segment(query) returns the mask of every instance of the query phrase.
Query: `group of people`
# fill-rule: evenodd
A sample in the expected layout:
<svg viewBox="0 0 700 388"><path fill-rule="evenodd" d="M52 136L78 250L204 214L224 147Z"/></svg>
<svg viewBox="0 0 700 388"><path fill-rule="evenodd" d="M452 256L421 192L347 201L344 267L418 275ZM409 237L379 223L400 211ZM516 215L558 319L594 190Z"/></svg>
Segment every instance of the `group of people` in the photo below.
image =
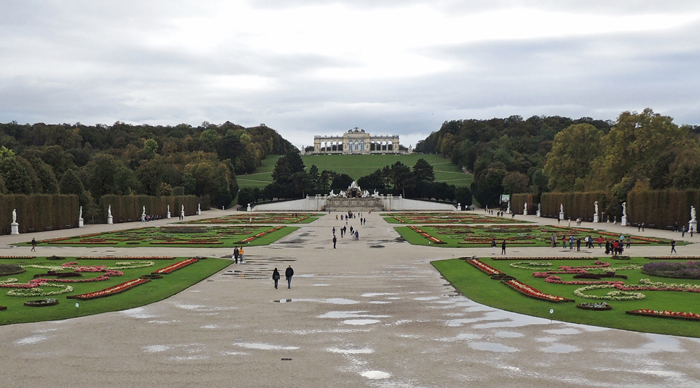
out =
<svg viewBox="0 0 700 388"><path fill-rule="evenodd" d="M288 289L292 288L291 287L291 281L294 274L294 271L290 264L285 271L285 277L287 281L288 285ZM277 289L278 287L278 282L281 276L277 268L275 267L273 271L272 278L274 281L274 288Z"/></svg>
<svg viewBox="0 0 700 388"><path fill-rule="evenodd" d="M238 264L240 259L241 264L243 261L244 250L242 246L240 247L234 247L234 249L232 257L234 260L236 264Z"/></svg>

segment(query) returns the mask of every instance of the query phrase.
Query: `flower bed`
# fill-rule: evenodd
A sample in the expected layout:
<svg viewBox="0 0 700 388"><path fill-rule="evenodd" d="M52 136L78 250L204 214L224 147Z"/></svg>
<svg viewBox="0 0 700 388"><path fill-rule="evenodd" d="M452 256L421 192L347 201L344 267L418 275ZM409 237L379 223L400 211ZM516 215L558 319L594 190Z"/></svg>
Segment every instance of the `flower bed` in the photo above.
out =
<svg viewBox="0 0 700 388"><path fill-rule="evenodd" d="M47 298L45 299L29 301L24 302L24 305L30 307L40 307L53 306L59 304L59 300L52 298Z"/></svg>
<svg viewBox="0 0 700 388"><path fill-rule="evenodd" d="M123 256L119 257L101 256L89 257L91 256L84 256L80 257L77 257L76 260L172 260L175 258L171 256L157 256L153 257L139 256Z"/></svg>
<svg viewBox="0 0 700 388"><path fill-rule="evenodd" d="M149 279L143 279L139 278L122 283L118 285L94 292L84 294L67 296L68 299L72 299L89 300L114 295L128 290L132 288L150 281Z"/></svg>
<svg viewBox="0 0 700 388"><path fill-rule="evenodd" d="M665 310L660 311L656 310L646 309L638 309L636 310L626 311L627 314L636 315L657 317L670 318L683 319L696 321L700 321L700 314L696 314L691 312L677 312Z"/></svg>
<svg viewBox="0 0 700 388"><path fill-rule="evenodd" d="M612 310L612 306L611 306L605 302L591 303L584 302L577 304L575 307L586 310L605 311Z"/></svg>
<svg viewBox="0 0 700 388"><path fill-rule="evenodd" d="M411 225L409 228L420 234L431 242L435 243L436 244L446 244L445 242L431 235L416 227Z"/></svg>
<svg viewBox="0 0 700 388"><path fill-rule="evenodd" d="M503 274L502 272L484 263L478 259L474 258L470 258L472 259L467 259L466 262L470 264L485 273L491 276L496 275Z"/></svg>
<svg viewBox="0 0 700 388"><path fill-rule="evenodd" d="M661 256L657 257L646 257L646 259L653 260L700 260L700 256Z"/></svg>
<svg viewBox="0 0 700 388"><path fill-rule="evenodd" d="M515 256L511 257L499 256L491 258L494 260L519 260L523 261L536 260L590 260L596 259L589 257L517 257Z"/></svg>
<svg viewBox="0 0 700 388"><path fill-rule="evenodd" d="M35 257L31 256L0 256L0 259L32 259Z"/></svg>
<svg viewBox="0 0 700 388"><path fill-rule="evenodd" d="M168 274L174 271L194 263L198 261L199 260L195 258L191 258L186 260L185 260L175 263L163 268L156 271L152 272L152 274Z"/></svg>
<svg viewBox="0 0 700 388"><path fill-rule="evenodd" d="M626 301L633 300L640 300L646 297L643 293L624 291L617 290L620 284L595 284L579 288L573 291L575 296L589 299L608 300ZM585 292L598 289L609 289L611 288L616 289L615 291L611 291L604 295L599 295L585 294Z"/></svg>
<svg viewBox="0 0 700 388"><path fill-rule="evenodd" d="M514 280L508 280L500 281L504 284L526 296L537 299L547 301L558 303L559 302L573 302L574 300L563 297L553 295L542 292L521 282L517 280L513 279Z"/></svg>

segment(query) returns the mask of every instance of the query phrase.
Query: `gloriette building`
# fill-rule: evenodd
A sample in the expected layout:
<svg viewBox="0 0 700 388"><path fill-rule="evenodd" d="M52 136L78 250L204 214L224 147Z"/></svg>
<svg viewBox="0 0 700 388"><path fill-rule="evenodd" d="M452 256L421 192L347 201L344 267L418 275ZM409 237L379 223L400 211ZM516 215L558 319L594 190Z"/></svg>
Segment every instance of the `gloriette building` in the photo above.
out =
<svg viewBox="0 0 700 388"><path fill-rule="evenodd" d="M379 136L373 136L363 130L356 127L341 136L314 136L314 150L310 153L317 154L371 154L394 153L406 153L399 150L399 135Z"/></svg>

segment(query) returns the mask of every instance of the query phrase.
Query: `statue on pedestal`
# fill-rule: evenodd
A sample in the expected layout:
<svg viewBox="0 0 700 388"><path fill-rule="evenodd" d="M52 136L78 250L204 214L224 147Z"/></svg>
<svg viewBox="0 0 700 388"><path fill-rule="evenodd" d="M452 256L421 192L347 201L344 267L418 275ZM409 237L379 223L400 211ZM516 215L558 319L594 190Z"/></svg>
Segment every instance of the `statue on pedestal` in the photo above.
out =
<svg viewBox="0 0 700 388"><path fill-rule="evenodd" d="M16 209L13 209L12 214L12 223L15 224L16 222L17 216Z"/></svg>

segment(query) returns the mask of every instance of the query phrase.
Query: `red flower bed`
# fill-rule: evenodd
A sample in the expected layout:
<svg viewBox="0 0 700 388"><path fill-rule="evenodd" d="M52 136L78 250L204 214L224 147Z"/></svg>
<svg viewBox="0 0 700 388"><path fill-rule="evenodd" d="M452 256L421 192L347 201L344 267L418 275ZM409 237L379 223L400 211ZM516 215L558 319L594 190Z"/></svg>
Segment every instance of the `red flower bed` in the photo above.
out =
<svg viewBox="0 0 700 388"><path fill-rule="evenodd" d="M192 258L186 260L175 263L163 268L156 271L152 272L152 274L168 274L178 269L182 268L186 266L194 263L198 261L198 259Z"/></svg>
<svg viewBox="0 0 700 388"><path fill-rule="evenodd" d="M544 260L548 261L553 260L592 260L595 258L585 257L504 257L498 256L500 257L493 257L492 260Z"/></svg>
<svg viewBox="0 0 700 388"><path fill-rule="evenodd" d="M513 279L514 280L501 281L505 284L515 290L526 296L541 300L555 302L573 302L574 300L562 297L544 293L517 280Z"/></svg>
<svg viewBox="0 0 700 388"><path fill-rule="evenodd" d="M265 235L281 229L285 226L278 226L250 237L244 239L238 242L239 243L247 243Z"/></svg>
<svg viewBox="0 0 700 388"><path fill-rule="evenodd" d="M1 259L32 259L35 257L31 256L0 256Z"/></svg>
<svg viewBox="0 0 700 388"><path fill-rule="evenodd" d="M503 274L502 272L484 263L478 259L467 259L466 262L476 267L476 268L489 275L496 275Z"/></svg>
<svg viewBox="0 0 700 388"><path fill-rule="evenodd" d="M74 299L87 300L114 295L128 290L132 288L150 281L151 280L145 279L141 279L139 278L122 283L118 285L94 292L84 294L67 296L68 299Z"/></svg>
<svg viewBox="0 0 700 388"><path fill-rule="evenodd" d="M155 242L151 242L152 245L188 245L209 244L222 244L224 243L219 241L213 240L202 240L200 241L173 241Z"/></svg>
<svg viewBox="0 0 700 388"><path fill-rule="evenodd" d="M698 314L687 312L677 312L665 310L661 311L654 310L648 309L638 309L636 310L626 311L627 314L636 315L649 316L671 318L693 320L697 321L700 320L700 314Z"/></svg>
<svg viewBox="0 0 700 388"><path fill-rule="evenodd" d="M86 256L81 257L77 257L76 260L150 260L171 260L175 257L161 256L156 257L134 256L126 256L118 257L100 256L92 257Z"/></svg>

